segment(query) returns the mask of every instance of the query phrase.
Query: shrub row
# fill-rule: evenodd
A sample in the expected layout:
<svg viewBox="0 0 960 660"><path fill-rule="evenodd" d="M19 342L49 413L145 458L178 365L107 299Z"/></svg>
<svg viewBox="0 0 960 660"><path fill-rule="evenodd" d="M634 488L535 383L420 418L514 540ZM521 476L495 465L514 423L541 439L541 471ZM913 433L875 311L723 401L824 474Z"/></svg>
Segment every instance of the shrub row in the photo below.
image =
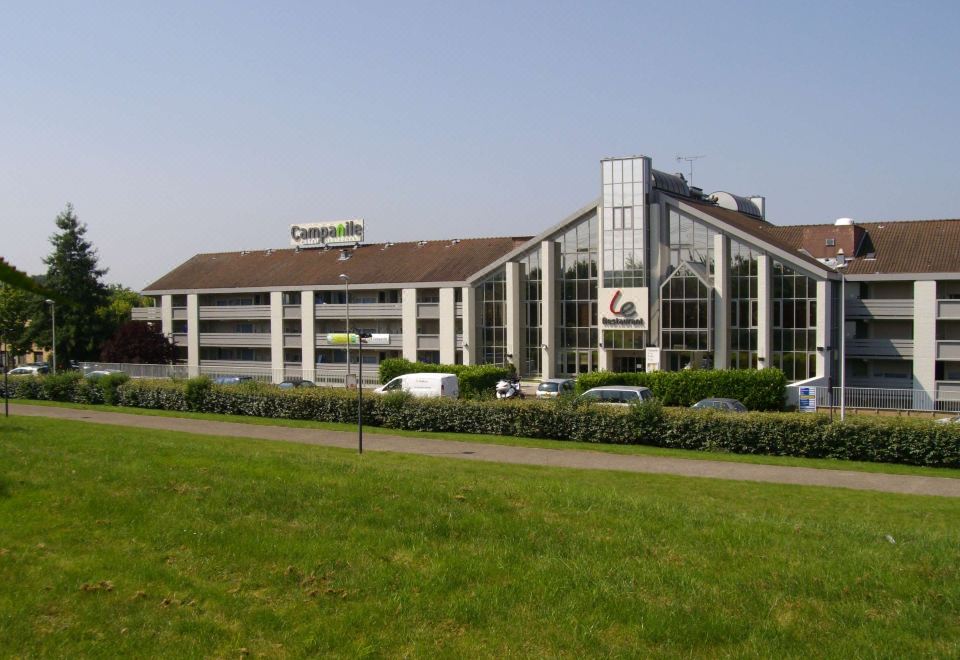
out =
<svg viewBox="0 0 960 660"><path fill-rule="evenodd" d="M704 398L719 397L738 399L750 410L781 410L784 405L787 381L782 371L773 367L760 370L693 370L619 373L613 372L593 372L580 375L577 380L577 392L581 393L591 388L606 385L635 385L649 387L657 399L667 406L689 406Z"/></svg>
<svg viewBox="0 0 960 660"><path fill-rule="evenodd" d="M372 425L405 430L492 434L604 443L641 444L694 450L854 460L960 468L960 429L957 425L935 424L927 420L864 418L832 423L823 415L755 412L743 415L729 415L710 411L666 410L656 401L627 408L586 405L569 398L550 401L497 401L430 399L414 399L401 393L387 396L367 396L363 398L365 420ZM196 379L183 383L167 381L130 381L117 387L115 404L124 406L349 423L356 421L357 403L355 391L315 389L283 390L264 385L218 386ZM45 384L48 379L27 378L11 381L12 396L40 399L66 395L67 388ZM73 379L72 400L84 403L100 403L103 390L83 380Z"/></svg>
<svg viewBox="0 0 960 660"><path fill-rule="evenodd" d="M64 373L42 377L20 376L8 378L10 397L15 398L98 404L116 404L118 388L130 378L124 373L111 374L96 380L85 379L77 372L64 372ZM0 398L4 395L3 383L0 379Z"/></svg>
<svg viewBox="0 0 960 660"><path fill-rule="evenodd" d="M461 398L491 398L494 394L496 382L514 373L509 368L492 365L449 365L414 362L401 358L390 358L380 362L379 373L380 384L385 384L397 376L409 373L452 373L457 375Z"/></svg>

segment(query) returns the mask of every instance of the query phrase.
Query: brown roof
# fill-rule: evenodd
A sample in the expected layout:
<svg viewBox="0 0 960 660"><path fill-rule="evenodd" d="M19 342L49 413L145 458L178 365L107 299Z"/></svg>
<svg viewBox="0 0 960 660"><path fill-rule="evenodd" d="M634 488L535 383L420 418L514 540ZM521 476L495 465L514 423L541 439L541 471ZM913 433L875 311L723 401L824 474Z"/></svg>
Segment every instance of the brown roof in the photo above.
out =
<svg viewBox="0 0 960 660"><path fill-rule="evenodd" d="M825 265L808 255L798 250L802 246L799 242L788 240L776 230L782 229L763 220L740 212L723 208L707 202L684 198L673 198L687 205L726 224L738 229L755 238L780 249L792 255L799 261L814 266L819 270L828 269Z"/></svg>
<svg viewBox="0 0 960 660"><path fill-rule="evenodd" d="M843 250L846 257L855 256L844 271L850 275L929 273L960 272L960 219L944 220L894 221L857 223L856 228L864 230L865 235L859 244L855 255L848 249ZM829 229L820 229L832 225L799 225L793 226L772 227L772 232L782 241L799 246L803 245L805 233L808 240L813 236L829 233Z"/></svg>
<svg viewBox="0 0 960 660"><path fill-rule="evenodd" d="M508 253L528 238L499 237L473 239L396 243L391 245L371 244L348 250L351 259L340 261L341 249L282 249L241 252L198 254L146 287L145 291L166 291L241 288L261 288L339 285L341 272L349 275L351 284L461 282L491 262Z"/></svg>

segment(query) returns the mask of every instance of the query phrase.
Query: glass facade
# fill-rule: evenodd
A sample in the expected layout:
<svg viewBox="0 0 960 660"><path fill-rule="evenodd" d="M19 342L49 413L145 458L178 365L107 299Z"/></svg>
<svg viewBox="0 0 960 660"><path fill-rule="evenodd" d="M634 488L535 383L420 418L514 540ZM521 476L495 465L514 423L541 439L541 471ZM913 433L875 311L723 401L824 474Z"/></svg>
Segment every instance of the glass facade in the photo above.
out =
<svg viewBox="0 0 960 660"><path fill-rule="evenodd" d="M666 351L706 352L712 350L712 288L707 286L688 264L683 264L665 281L661 288L661 348Z"/></svg>
<svg viewBox="0 0 960 660"><path fill-rule="evenodd" d="M670 272L678 268L685 262L702 264L708 274L713 275L715 267L714 260L714 239L718 232L712 228L689 217L672 208L669 212L669 232Z"/></svg>
<svg viewBox="0 0 960 660"><path fill-rule="evenodd" d="M647 282L646 269L645 182L644 159L606 160L602 162L602 202L603 242L603 287L608 288L618 288L645 287Z"/></svg>
<svg viewBox="0 0 960 660"><path fill-rule="evenodd" d="M797 273L780 262L773 261L771 281L772 287L772 366L783 370L788 381L804 380L816 376L816 323L817 319L816 284L814 279Z"/></svg>
<svg viewBox="0 0 960 660"><path fill-rule="evenodd" d="M729 346L729 367L733 369L758 368L758 258L760 253L755 249L731 239L730 244L730 262L729 281L730 285Z"/></svg>
<svg viewBox="0 0 960 660"><path fill-rule="evenodd" d="M500 268L482 281L476 288L476 334L478 342L476 357L479 364L493 364L502 365L507 363L506 332L506 269Z"/></svg>
<svg viewBox="0 0 960 660"><path fill-rule="evenodd" d="M521 265L520 312L521 332L521 350L520 376L532 376L541 374L541 352L542 336L541 331L542 279L541 256L539 247L517 260Z"/></svg>
<svg viewBox="0 0 960 660"><path fill-rule="evenodd" d="M559 298L558 317L558 344L556 369L561 374L574 374L597 369L598 325L597 307L598 285L598 264L597 215L592 215L586 219L569 227L555 239L558 244L557 289Z"/></svg>

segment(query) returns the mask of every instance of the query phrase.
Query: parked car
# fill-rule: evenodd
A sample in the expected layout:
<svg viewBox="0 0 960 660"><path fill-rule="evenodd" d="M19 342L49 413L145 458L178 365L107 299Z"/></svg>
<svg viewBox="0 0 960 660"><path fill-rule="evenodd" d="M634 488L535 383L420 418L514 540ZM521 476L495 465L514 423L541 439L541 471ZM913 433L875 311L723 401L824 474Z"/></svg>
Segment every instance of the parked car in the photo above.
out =
<svg viewBox="0 0 960 660"><path fill-rule="evenodd" d="M94 380L94 381L106 376L117 373L123 373L122 371L103 369L105 370L96 370L88 372L84 375L85 379Z"/></svg>
<svg viewBox="0 0 960 660"><path fill-rule="evenodd" d="M564 395L574 393L575 383L573 379L554 378L544 380L538 385L536 393L536 398L553 398Z"/></svg>
<svg viewBox="0 0 960 660"><path fill-rule="evenodd" d="M954 416L936 419L935 422L941 424L945 424L956 423L960 424L960 415L956 415Z"/></svg>
<svg viewBox="0 0 960 660"><path fill-rule="evenodd" d="M213 379L213 383L219 385L235 385L253 380L251 376L218 376Z"/></svg>
<svg viewBox="0 0 960 660"><path fill-rule="evenodd" d="M375 389L374 393L380 394L400 391L407 392L416 397L431 398L459 398L459 383L456 375L448 373L412 373L395 377L385 384Z"/></svg>
<svg viewBox="0 0 960 660"><path fill-rule="evenodd" d="M727 412L743 413L748 412L747 407L738 400L727 398L707 398L699 401L690 407L698 410L717 410Z"/></svg>
<svg viewBox="0 0 960 660"><path fill-rule="evenodd" d="M652 399L654 398L650 388L639 386L617 385L615 386L602 386L593 388L583 393L577 400L586 402L620 405L627 405Z"/></svg>
<svg viewBox="0 0 960 660"><path fill-rule="evenodd" d="M307 388L312 388L317 386L313 382L309 380L289 378L278 384L278 387L282 389Z"/></svg>
<svg viewBox="0 0 960 660"><path fill-rule="evenodd" d="M8 375L14 376L21 375L30 375L34 376L43 375L49 373L49 368L45 365L23 365L7 371Z"/></svg>

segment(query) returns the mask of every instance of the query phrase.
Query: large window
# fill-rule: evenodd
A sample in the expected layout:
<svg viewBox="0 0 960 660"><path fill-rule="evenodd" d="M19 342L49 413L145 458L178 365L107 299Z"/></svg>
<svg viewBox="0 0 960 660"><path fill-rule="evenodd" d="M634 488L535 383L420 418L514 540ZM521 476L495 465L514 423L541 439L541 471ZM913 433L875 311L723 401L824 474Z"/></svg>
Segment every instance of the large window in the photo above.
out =
<svg viewBox="0 0 960 660"><path fill-rule="evenodd" d="M522 282L520 295L521 315L521 352L520 375L525 376L539 375L541 371L541 348L542 340L541 329L542 275L540 252L539 247L519 259L521 266L521 278Z"/></svg>
<svg viewBox="0 0 960 660"><path fill-rule="evenodd" d="M502 365L506 363L506 278L505 271L502 267L482 281L477 288L476 299L477 320L476 335L478 339L477 359L479 364L493 364Z"/></svg>
<svg viewBox="0 0 960 660"><path fill-rule="evenodd" d="M772 275L772 366L783 369L788 381L804 380L816 375L816 282L811 278L797 273L780 262L774 261Z"/></svg>
<svg viewBox="0 0 960 660"><path fill-rule="evenodd" d="M714 272L714 239L717 233L715 230L671 208L669 212L669 242L671 271L679 267L682 263L686 262L702 264L711 276Z"/></svg>
<svg viewBox="0 0 960 660"><path fill-rule="evenodd" d="M759 252L734 240L730 241L730 266L729 367L735 369L758 368L758 262Z"/></svg>
<svg viewBox="0 0 960 660"><path fill-rule="evenodd" d="M597 369L598 326L597 309L598 270L597 265L597 216L593 215L571 227L555 239L558 245L557 289L559 296L557 371L562 374L574 374Z"/></svg>
<svg viewBox="0 0 960 660"><path fill-rule="evenodd" d="M712 289L707 286L688 264L682 264L661 287L661 348L667 350L706 352L712 349L711 315L712 309Z"/></svg>
<svg viewBox="0 0 960 660"><path fill-rule="evenodd" d="M602 189L603 259L603 286L608 288L621 287L646 287L646 253L644 176L642 159L604 160L602 166Z"/></svg>

